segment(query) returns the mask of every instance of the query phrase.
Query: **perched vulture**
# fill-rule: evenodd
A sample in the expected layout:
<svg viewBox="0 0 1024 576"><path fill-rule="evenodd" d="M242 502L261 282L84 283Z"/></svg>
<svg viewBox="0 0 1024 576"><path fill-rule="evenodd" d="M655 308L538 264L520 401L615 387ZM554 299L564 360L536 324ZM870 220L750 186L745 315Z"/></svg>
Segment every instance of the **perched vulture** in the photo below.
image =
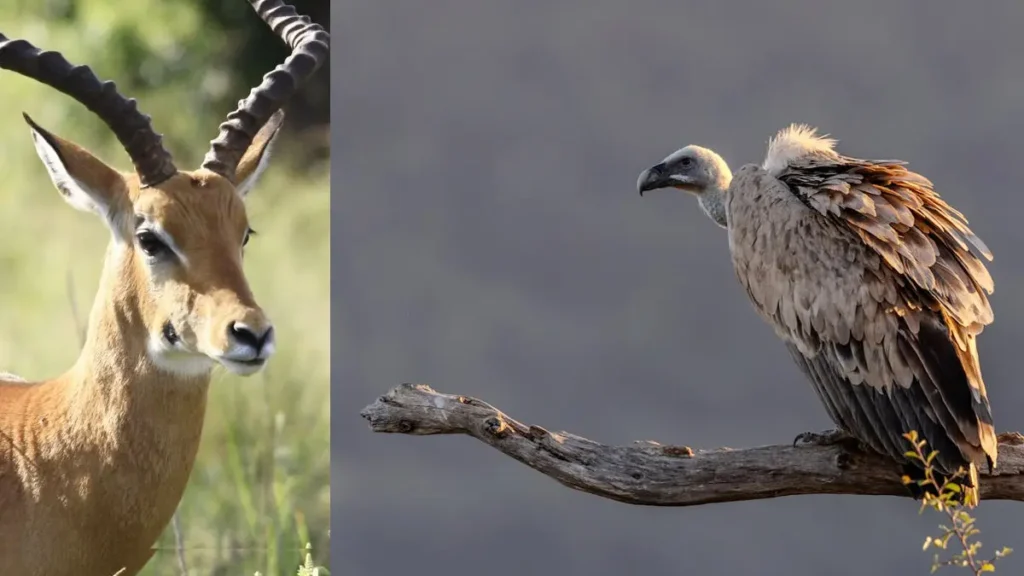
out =
<svg viewBox="0 0 1024 576"><path fill-rule="evenodd" d="M639 174L638 192L673 187L693 193L708 216L728 231L730 254L737 275L758 312L782 338L840 432L902 463L906 472L921 471L904 456L912 447L902 434L914 429L938 454L932 466L946 478L962 467L966 470L964 502L975 506L978 499L978 469L986 461L990 472L997 464L997 441L978 358L976 336L994 319L987 295L993 293L993 281L979 255L992 260L990 250L971 231L964 216L941 199L928 179L904 167L904 162L864 160L837 154L834 141L806 125L792 125L771 138L763 165L744 165L734 176L725 161L713 151L691 144Z"/></svg>

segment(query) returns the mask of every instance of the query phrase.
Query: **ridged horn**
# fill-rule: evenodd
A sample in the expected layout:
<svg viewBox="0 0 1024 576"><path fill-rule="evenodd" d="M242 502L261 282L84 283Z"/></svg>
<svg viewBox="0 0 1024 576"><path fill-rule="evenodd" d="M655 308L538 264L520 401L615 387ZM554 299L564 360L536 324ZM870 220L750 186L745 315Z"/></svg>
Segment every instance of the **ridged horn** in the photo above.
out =
<svg viewBox="0 0 1024 576"><path fill-rule="evenodd" d="M234 182L237 165L258 132L320 66L328 55L330 36L322 27L314 23L306 16L299 16L294 8L279 0L248 0L254 9L273 31L291 47L292 53L285 61L263 77L263 81L250 92L227 117L204 159L202 167L219 174Z"/></svg>
<svg viewBox="0 0 1024 576"><path fill-rule="evenodd" d="M138 110L136 100L122 96L113 81L100 81L88 66L70 64L60 52L42 50L21 39L12 40L0 33L0 68L7 69L45 84L73 98L98 116L111 129L130 157L143 186L152 186L160 183L177 173L172 157L162 145L162 136L154 131L150 117Z"/></svg>

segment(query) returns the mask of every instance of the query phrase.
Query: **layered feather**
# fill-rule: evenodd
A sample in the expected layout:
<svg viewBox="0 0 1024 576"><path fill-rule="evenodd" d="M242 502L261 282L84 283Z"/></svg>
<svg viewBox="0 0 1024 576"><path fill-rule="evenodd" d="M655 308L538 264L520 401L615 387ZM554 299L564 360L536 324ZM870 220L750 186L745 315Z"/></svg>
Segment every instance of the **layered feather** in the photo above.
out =
<svg viewBox="0 0 1024 576"><path fill-rule="evenodd" d="M976 337L994 318L987 296L993 292L993 281L980 257L992 260L991 252L970 229L964 216L941 199L928 179L907 169L903 162L862 160L836 154L834 141L805 126L792 126L772 139L764 165L743 167L734 178L728 193L730 247L736 272L759 312L787 343L795 360L812 382L831 419L875 450L901 460L909 446L901 435L915 429L940 453L936 463L941 472L950 473L965 465L976 479L976 464L996 465L996 440L977 353Z"/></svg>

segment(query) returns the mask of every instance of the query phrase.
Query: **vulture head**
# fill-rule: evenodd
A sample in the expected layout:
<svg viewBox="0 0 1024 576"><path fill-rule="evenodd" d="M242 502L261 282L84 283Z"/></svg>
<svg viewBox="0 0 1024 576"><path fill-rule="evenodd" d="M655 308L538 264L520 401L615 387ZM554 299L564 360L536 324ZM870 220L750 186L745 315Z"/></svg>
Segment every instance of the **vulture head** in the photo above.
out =
<svg viewBox="0 0 1024 576"><path fill-rule="evenodd" d="M637 187L641 196L647 191L670 188L680 189L695 195L701 207L708 216L721 227L726 227L725 193L732 179L732 174L725 160L712 150L696 145L689 145L671 154L658 164L643 171L638 178Z"/></svg>

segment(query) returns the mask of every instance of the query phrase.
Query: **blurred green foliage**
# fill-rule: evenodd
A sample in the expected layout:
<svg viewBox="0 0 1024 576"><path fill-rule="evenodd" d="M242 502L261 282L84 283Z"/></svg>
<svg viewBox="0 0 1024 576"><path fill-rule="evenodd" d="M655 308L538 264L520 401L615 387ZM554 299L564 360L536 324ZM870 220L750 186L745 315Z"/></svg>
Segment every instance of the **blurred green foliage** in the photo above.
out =
<svg viewBox="0 0 1024 576"><path fill-rule="evenodd" d="M259 301L274 319L280 339L278 353L264 374L244 380L221 372L215 374L201 449L192 478L179 509L178 534L169 526L145 575L180 574L181 555L191 574L294 574L304 559L306 542L312 543L318 564L329 565L329 198L327 72L326 66L306 91L289 106L285 134L272 164L248 202L253 227L259 232L247 252L246 270ZM140 0L122 3L105 0L12 0L0 6L0 33L25 39L42 48L61 51L73 63L87 64L102 78L112 80L152 118L180 167L197 166L223 117L267 71L284 59L288 52L242 0ZM0 294L0 368L31 378L50 377L69 367L79 351L78 330L94 297L107 231L94 217L71 209L60 199L34 152L20 111L26 111L45 127L88 148L113 165L127 170L131 163L103 123L75 101L47 87L7 71L0 71L0 226L7 241L0 243L0 266L5 272ZM295 2L298 8L326 27L328 2ZM185 549L180 556L175 549L178 535Z"/></svg>

